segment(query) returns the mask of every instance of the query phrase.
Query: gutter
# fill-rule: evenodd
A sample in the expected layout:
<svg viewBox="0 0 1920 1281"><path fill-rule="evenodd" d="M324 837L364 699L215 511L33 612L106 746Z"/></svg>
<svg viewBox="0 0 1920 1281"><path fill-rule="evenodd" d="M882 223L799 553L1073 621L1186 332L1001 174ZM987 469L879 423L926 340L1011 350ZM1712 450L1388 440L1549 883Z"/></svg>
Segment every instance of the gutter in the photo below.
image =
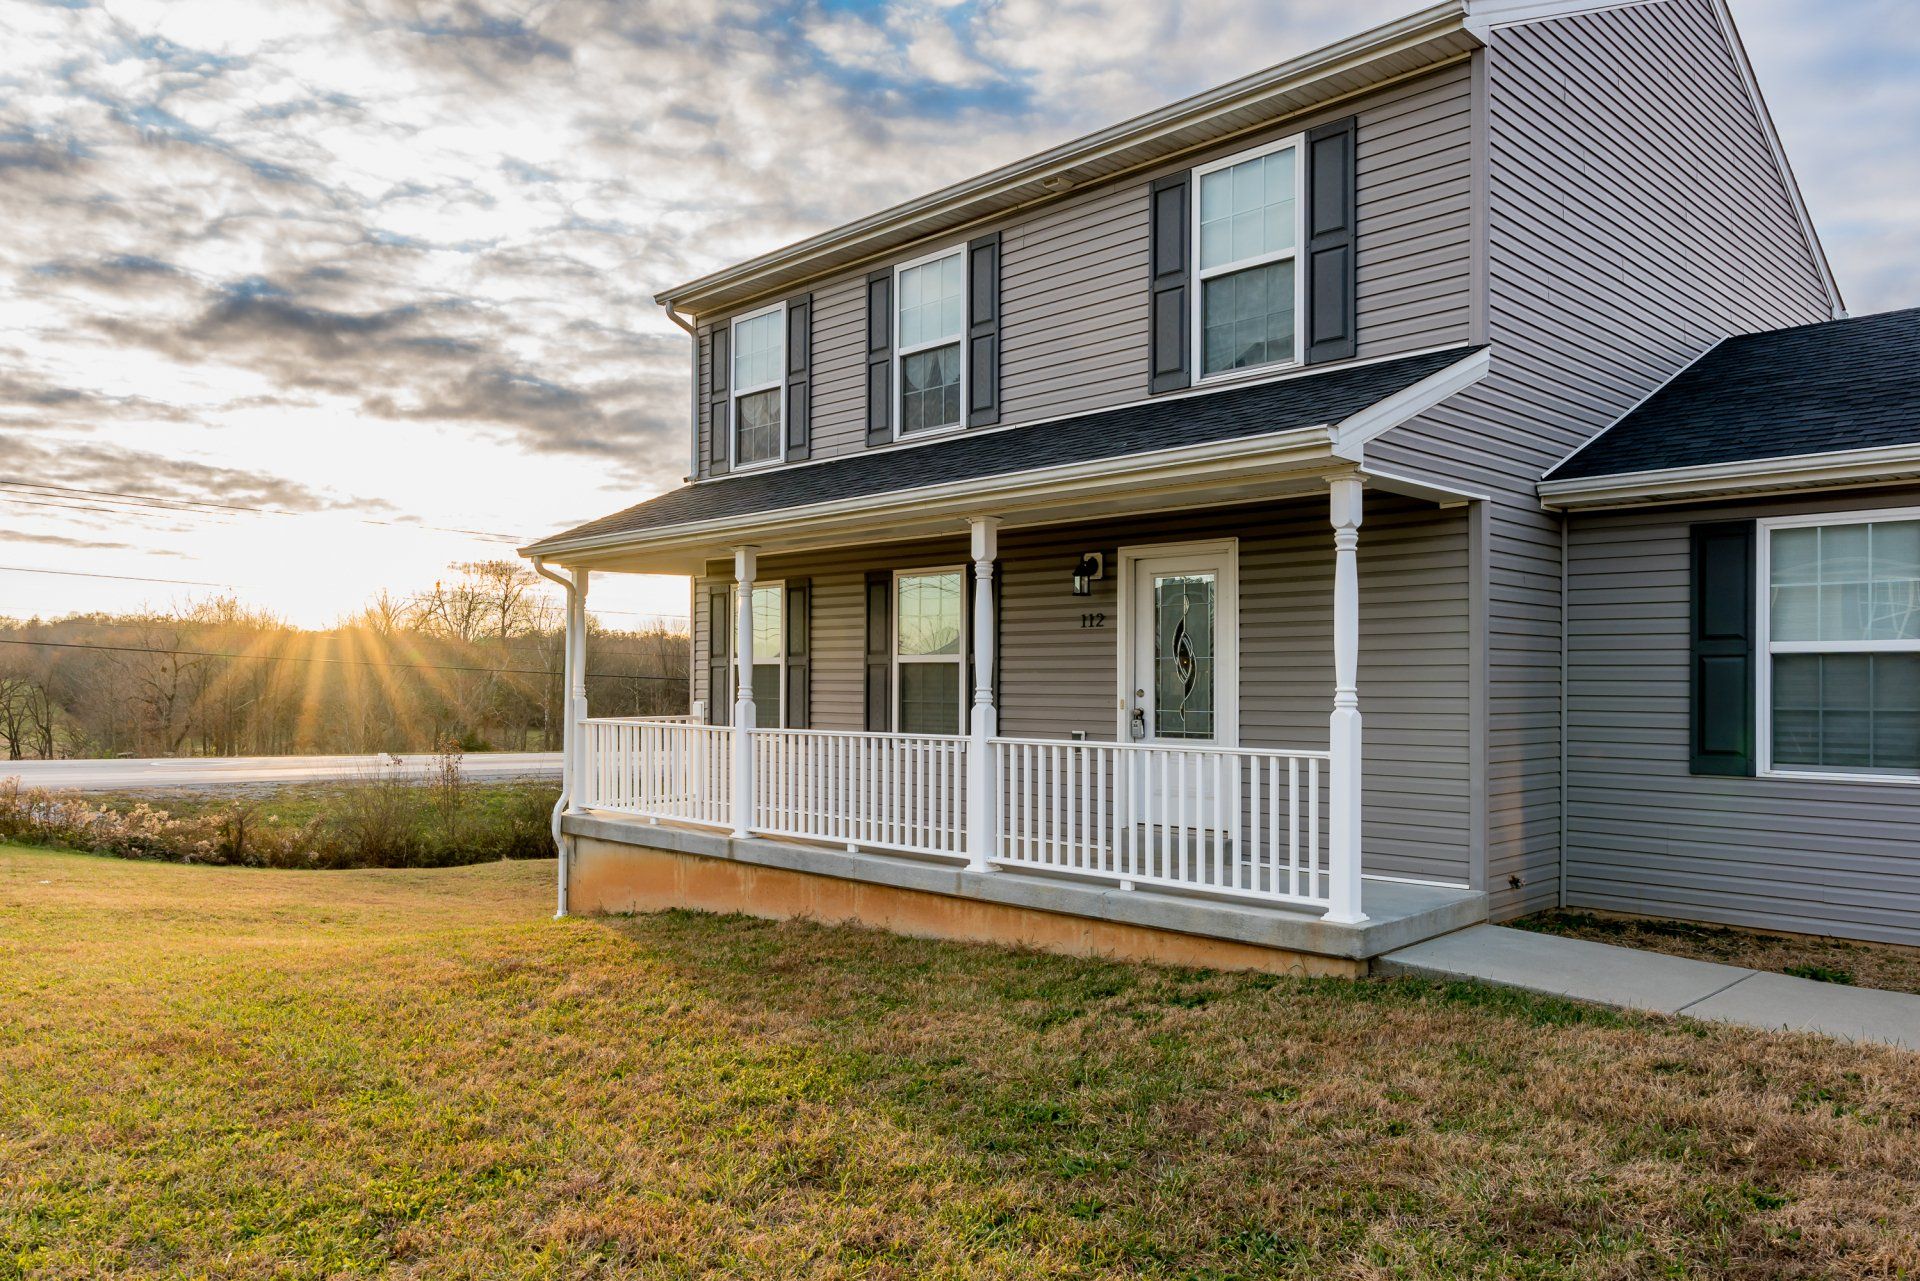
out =
<svg viewBox="0 0 1920 1281"><path fill-rule="evenodd" d="M571 691L574 666L574 642L572 622L575 612L576 585L570 577L564 577L547 568L542 557L533 555L530 562L536 573L562 587L567 600L563 653L562 715L563 719L562 778L560 793L551 815L550 829L557 853L556 919L567 917L569 905L569 877L572 847L571 839L563 831L563 816L569 806L574 778L573 739L575 735L571 705Z"/></svg>

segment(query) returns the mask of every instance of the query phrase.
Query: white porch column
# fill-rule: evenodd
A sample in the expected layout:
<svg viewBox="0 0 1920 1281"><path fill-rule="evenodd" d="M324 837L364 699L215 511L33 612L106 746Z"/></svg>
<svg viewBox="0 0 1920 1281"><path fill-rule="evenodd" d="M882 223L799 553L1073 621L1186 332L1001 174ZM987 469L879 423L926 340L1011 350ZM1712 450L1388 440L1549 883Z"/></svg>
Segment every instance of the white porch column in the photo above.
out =
<svg viewBox="0 0 1920 1281"><path fill-rule="evenodd" d="M1325 919L1336 923L1356 923L1366 920L1362 908L1362 722L1357 689L1359 614L1357 540L1362 518L1362 481L1355 476L1341 476L1330 479L1330 519L1335 532L1333 623L1335 671L1334 707L1330 717L1329 838L1330 908Z"/></svg>
<svg viewBox="0 0 1920 1281"><path fill-rule="evenodd" d="M732 729L733 751L733 781L731 803L734 837L743 838L749 835L755 791L751 734L756 717L753 693L754 651L752 600L757 564L757 547L743 546L735 550L736 610L736 697Z"/></svg>
<svg viewBox="0 0 1920 1281"><path fill-rule="evenodd" d="M996 828L991 739L998 733L993 678L997 626L994 609L993 577L999 519L987 516L970 519L971 551L974 573L974 627L973 646L975 677L967 761L967 844L970 870L983 873L992 870Z"/></svg>
<svg viewBox="0 0 1920 1281"><path fill-rule="evenodd" d="M588 767L587 636L587 600L590 577L590 570L577 568L572 571L575 587L569 598L566 639L569 661L564 665L568 671L567 722L563 730L563 746L566 752L564 768L571 770L570 809L576 811L586 808L588 802L598 798L593 795Z"/></svg>

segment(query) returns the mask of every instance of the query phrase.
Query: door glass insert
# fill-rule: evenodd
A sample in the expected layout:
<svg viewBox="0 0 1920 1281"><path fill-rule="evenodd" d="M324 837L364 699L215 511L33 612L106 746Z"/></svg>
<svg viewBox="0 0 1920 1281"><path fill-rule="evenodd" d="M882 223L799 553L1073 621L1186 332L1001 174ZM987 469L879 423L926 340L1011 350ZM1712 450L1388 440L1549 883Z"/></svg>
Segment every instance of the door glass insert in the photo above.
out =
<svg viewBox="0 0 1920 1281"><path fill-rule="evenodd" d="M1153 664L1155 737L1165 739L1210 740L1215 737L1215 655L1216 579L1212 573L1158 575L1154 579L1154 637Z"/></svg>

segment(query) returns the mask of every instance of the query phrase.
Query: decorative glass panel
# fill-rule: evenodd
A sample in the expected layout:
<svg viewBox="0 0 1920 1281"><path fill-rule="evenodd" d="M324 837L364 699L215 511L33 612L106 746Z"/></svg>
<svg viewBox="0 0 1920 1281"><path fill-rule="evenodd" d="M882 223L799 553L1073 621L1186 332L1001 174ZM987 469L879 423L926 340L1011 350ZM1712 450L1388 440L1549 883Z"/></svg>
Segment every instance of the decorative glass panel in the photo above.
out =
<svg viewBox="0 0 1920 1281"><path fill-rule="evenodd" d="M1203 374L1292 360L1295 353L1295 262L1286 260L1202 281Z"/></svg>
<svg viewBox="0 0 1920 1281"><path fill-rule="evenodd" d="M944 258L903 270L899 274L899 345L905 350L946 339L958 339L963 321L963 256L957 252Z"/></svg>
<svg viewBox="0 0 1920 1281"><path fill-rule="evenodd" d="M1920 654L1844 654L1781 654L1773 658L1773 762L1780 765L1911 771L1920 769Z"/></svg>
<svg viewBox="0 0 1920 1281"><path fill-rule="evenodd" d="M899 670L901 732L912 734L954 734L959 732L960 664L956 662L902 663Z"/></svg>
<svg viewBox="0 0 1920 1281"><path fill-rule="evenodd" d="M1817 641L1920 640L1920 521L1897 521L1786 529L1773 533L1770 545L1770 635L1774 641Z"/></svg>
<svg viewBox="0 0 1920 1281"><path fill-rule="evenodd" d="M1159 738L1211 740L1215 735L1215 579L1211 574L1157 576L1154 581L1154 698L1155 736Z"/></svg>
<svg viewBox="0 0 1920 1281"><path fill-rule="evenodd" d="M777 310L738 323L734 328L733 384L735 388L749 388L779 382L782 375L782 314Z"/></svg>
<svg viewBox="0 0 1920 1281"><path fill-rule="evenodd" d="M778 458L781 452L780 389L776 388L739 397L735 402L736 428L735 462L742 465Z"/></svg>
<svg viewBox="0 0 1920 1281"><path fill-rule="evenodd" d="M1291 148L1205 174L1201 179L1200 204L1200 265L1202 270L1293 248L1295 243L1296 203L1296 155Z"/></svg>
<svg viewBox="0 0 1920 1281"><path fill-rule="evenodd" d="M779 656L782 652L782 621L784 588L778 585L755 587L752 600L753 646L756 660Z"/></svg>
<svg viewBox="0 0 1920 1281"><path fill-rule="evenodd" d="M898 654L905 657L960 655L963 623L962 595L963 577L959 571L900 575L897 585L898 599L897 620Z"/></svg>
<svg viewBox="0 0 1920 1281"><path fill-rule="evenodd" d="M907 355L902 360L902 405L901 430L903 434L958 425L960 421L960 391L961 347L956 343Z"/></svg>

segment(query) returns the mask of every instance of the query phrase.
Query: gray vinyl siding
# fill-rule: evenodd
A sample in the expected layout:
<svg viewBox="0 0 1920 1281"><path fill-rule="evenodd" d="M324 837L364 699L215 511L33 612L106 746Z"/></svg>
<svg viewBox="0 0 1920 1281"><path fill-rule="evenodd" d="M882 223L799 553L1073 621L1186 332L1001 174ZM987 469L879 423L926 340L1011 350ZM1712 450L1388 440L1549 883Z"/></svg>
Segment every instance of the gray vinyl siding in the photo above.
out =
<svg viewBox="0 0 1920 1281"><path fill-rule="evenodd" d="M1248 747L1325 748L1332 693L1331 620L1332 533L1324 500L1254 508L1154 515L1150 527L1142 520L1004 533L1001 540L1000 727L1006 735L1063 739L1075 731L1110 742L1118 732L1117 648L1121 629L1116 571L1088 597L1072 597L1067 579L1081 552L1102 550L1112 564L1121 545L1236 537L1240 542L1241 742ZM1360 688L1365 726L1364 864L1374 873L1465 881L1470 860L1468 548L1466 513L1371 494L1360 542L1361 616ZM813 727L863 729L864 585L867 571L966 563L964 539L762 559L764 578L809 577L813 592ZM1080 628L1085 613L1105 613L1104 629ZM696 614L696 654L704 654L704 618Z"/></svg>
<svg viewBox="0 0 1920 1281"><path fill-rule="evenodd" d="M1539 508L1533 489L1538 477L1724 335L1826 319L1825 291L1710 0L1664 0L1494 31L1484 52L1488 339L1493 345L1491 373L1477 387L1369 445L1369 458L1389 470L1434 477L1489 495L1487 597L1486 881L1498 919L1554 904L1560 841L1560 520Z"/></svg>
<svg viewBox="0 0 1920 1281"><path fill-rule="evenodd" d="M1468 63L1464 60L1348 104L1277 123L1226 147L1196 155L1179 168L1217 159L1345 115L1357 115L1357 252L1358 358L1372 358L1469 340L1471 289L1472 96ZM1170 167L1090 187L996 225L1002 236L1001 420L1008 426L1136 402L1147 395L1147 195L1150 182ZM814 285L813 459L831 458L865 449L865 268ZM901 262L937 250L943 242L931 242L900 254ZM703 400L701 438L704 451L706 426Z"/></svg>
<svg viewBox="0 0 1920 1281"><path fill-rule="evenodd" d="M1689 526L1692 522L1920 504L1920 489L1831 498L1575 516L1570 522L1569 563L1567 898L1570 906L1704 920L1726 924L1920 944L1920 784L1694 776L1689 773Z"/></svg>

